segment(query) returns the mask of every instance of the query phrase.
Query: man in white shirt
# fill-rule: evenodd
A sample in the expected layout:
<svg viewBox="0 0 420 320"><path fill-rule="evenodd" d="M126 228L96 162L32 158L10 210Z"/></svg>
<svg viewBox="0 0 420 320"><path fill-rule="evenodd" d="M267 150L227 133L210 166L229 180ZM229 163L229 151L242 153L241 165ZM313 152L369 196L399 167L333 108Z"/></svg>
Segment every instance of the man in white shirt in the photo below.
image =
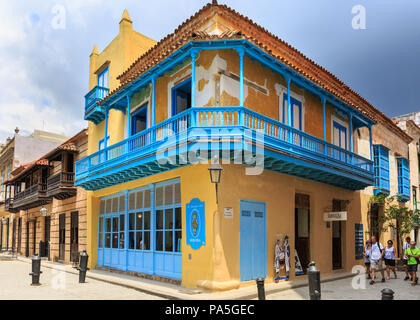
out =
<svg viewBox="0 0 420 320"><path fill-rule="evenodd" d="M403 255L402 259L404 268L406 274L406 278L405 276L404 280L408 280L410 277L408 271L407 264L408 258L405 253L408 248L410 248L411 237L407 237L405 240L407 241L403 243Z"/></svg>
<svg viewBox="0 0 420 320"><path fill-rule="evenodd" d="M370 256L371 260L371 279L370 283L372 286L375 282L376 271L378 270L381 272L382 278L382 282L385 282L384 271L382 265L382 260L384 253L384 248L381 243L377 242L376 237L372 235L371 240L371 252Z"/></svg>

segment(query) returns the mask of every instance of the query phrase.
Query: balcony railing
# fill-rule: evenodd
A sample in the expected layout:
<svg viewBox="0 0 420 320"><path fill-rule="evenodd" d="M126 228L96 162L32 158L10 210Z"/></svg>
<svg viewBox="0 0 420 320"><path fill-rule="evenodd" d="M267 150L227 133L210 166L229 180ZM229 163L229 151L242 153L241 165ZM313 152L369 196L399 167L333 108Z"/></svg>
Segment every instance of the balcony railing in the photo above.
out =
<svg viewBox="0 0 420 320"><path fill-rule="evenodd" d="M49 192L53 190L57 189L61 187L73 187L74 185L74 173L65 172L61 172L52 176L47 179L47 191Z"/></svg>
<svg viewBox="0 0 420 320"><path fill-rule="evenodd" d="M17 207L27 199L41 195L41 196L44 195L47 187L47 183L41 183L32 186L28 188L23 191L16 194L13 199L14 207Z"/></svg>
<svg viewBox="0 0 420 320"><path fill-rule="evenodd" d="M208 129L206 128L248 129L252 131L257 131L264 134L265 142L281 149L287 149L302 154L309 160L326 162L330 165L345 165L348 169L352 168L366 174L373 174L373 162L370 160L313 136L243 107L197 107L192 108L109 147L76 162L76 180L97 169L103 169L107 162L118 160L123 162L132 155L152 150L155 145L174 135L184 133L194 128Z"/></svg>
<svg viewBox="0 0 420 320"><path fill-rule="evenodd" d="M108 95L109 89L104 87L96 86L85 96L85 113L88 113L96 104L98 102Z"/></svg>

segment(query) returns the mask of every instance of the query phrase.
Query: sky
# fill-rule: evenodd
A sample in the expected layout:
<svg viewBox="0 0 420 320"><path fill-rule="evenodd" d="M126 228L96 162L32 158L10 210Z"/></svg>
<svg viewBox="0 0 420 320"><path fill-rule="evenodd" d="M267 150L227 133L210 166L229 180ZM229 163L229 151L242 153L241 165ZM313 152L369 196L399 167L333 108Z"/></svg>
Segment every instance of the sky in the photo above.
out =
<svg viewBox="0 0 420 320"><path fill-rule="evenodd" d="M19 127L21 134L30 134L35 129L51 131L71 136L87 126L84 116L84 96L88 91L89 56L95 43L100 51L118 34L119 22L124 9L128 9L135 30L159 41L208 2L200 0L117 0L70 0L66 1L32 0L0 0L0 143L13 134L15 127ZM417 94L420 90L420 0L402 0L397 2L392 0L315 0L219 0L219 4L225 4L250 18L290 44L307 56L331 72L383 112L390 117L420 110L420 102ZM360 9L353 11L354 6L365 9L365 20L358 20L361 13Z"/></svg>

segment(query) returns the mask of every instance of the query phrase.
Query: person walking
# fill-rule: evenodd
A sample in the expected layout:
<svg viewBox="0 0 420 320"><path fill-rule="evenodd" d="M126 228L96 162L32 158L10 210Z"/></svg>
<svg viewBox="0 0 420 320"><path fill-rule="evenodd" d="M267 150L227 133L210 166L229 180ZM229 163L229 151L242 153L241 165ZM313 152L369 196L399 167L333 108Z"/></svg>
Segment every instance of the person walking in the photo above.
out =
<svg viewBox="0 0 420 320"><path fill-rule="evenodd" d="M367 279L371 279L371 272L370 268L371 262L370 263L371 245L369 239L367 242L366 240L366 245L363 249L363 253L365 266L367 275Z"/></svg>
<svg viewBox="0 0 420 320"><path fill-rule="evenodd" d="M417 270L420 257L420 250L416 247L416 243L415 241L411 241L410 246L405 252L406 255L408 259L407 263L407 267L408 271L411 275L411 279L412 281L411 285L414 286L416 285L418 281L417 274Z"/></svg>
<svg viewBox="0 0 420 320"><path fill-rule="evenodd" d="M392 270L396 280L397 276L395 268L395 262L397 253L395 247L393 247L393 241L388 239L387 246L385 249L384 257L387 275L387 280L390 280L390 270Z"/></svg>
<svg viewBox="0 0 420 320"><path fill-rule="evenodd" d="M385 282L384 269L383 271L382 261L384 254L384 249L381 243L377 242L376 237L372 235L371 240L371 253L370 257L371 267L371 279L370 283L372 286L375 282L376 276L376 272L380 270L382 277L382 282Z"/></svg>
<svg viewBox="0 0 420 320"><path fill-rule="evenodd" d="M406 276L404 279L404 281L408 280L410 278L408 270L407 265L408 258L405 253L408 248L410 248L411 237L406 237L405 241L403 244L403 258L402 256L403 265L406 275Z"/></svg>

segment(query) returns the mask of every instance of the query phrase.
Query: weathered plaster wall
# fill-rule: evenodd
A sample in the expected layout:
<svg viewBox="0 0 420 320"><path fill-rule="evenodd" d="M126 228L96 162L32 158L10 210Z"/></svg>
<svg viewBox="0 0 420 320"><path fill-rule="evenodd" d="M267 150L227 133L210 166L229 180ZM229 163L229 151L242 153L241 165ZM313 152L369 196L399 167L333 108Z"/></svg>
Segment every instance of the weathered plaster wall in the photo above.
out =
<svg viewBox="0 0 420 320"><path fill-rule="evenodd" d="M310 259L315 261L322 273L332 272L332 227L328 228L323 218L323 213L332 210L332 199L348 200L348 221L342 222L343 232L343 269L350 270L356 264L360 264L361 260L355 260L355 250L354 237L355 223L361 223L362 219L360 198L358 193L295 177L272 172L265 170L262 175L253 176L245 175L245 167L241 165L225 165L219 189L219 202L218 213L220 221L220 235L215 240L217 244L215 250L216 254L214 280L221 288L224 282L236 281L239 286L240 276L240 235L239 231L240 217L240 199L266 201L267 208L267 282L273 282L274 274L274 251L277 234L290 235L291 261L294 261L295 231L295 208L294 201L296 192L310 195ZM223 217L223 211L225 207L233 207L233 219ZM294 264L292 263L290 275L294 279ZM245 282L240 285L254 284L254 282Z"/></svg>

